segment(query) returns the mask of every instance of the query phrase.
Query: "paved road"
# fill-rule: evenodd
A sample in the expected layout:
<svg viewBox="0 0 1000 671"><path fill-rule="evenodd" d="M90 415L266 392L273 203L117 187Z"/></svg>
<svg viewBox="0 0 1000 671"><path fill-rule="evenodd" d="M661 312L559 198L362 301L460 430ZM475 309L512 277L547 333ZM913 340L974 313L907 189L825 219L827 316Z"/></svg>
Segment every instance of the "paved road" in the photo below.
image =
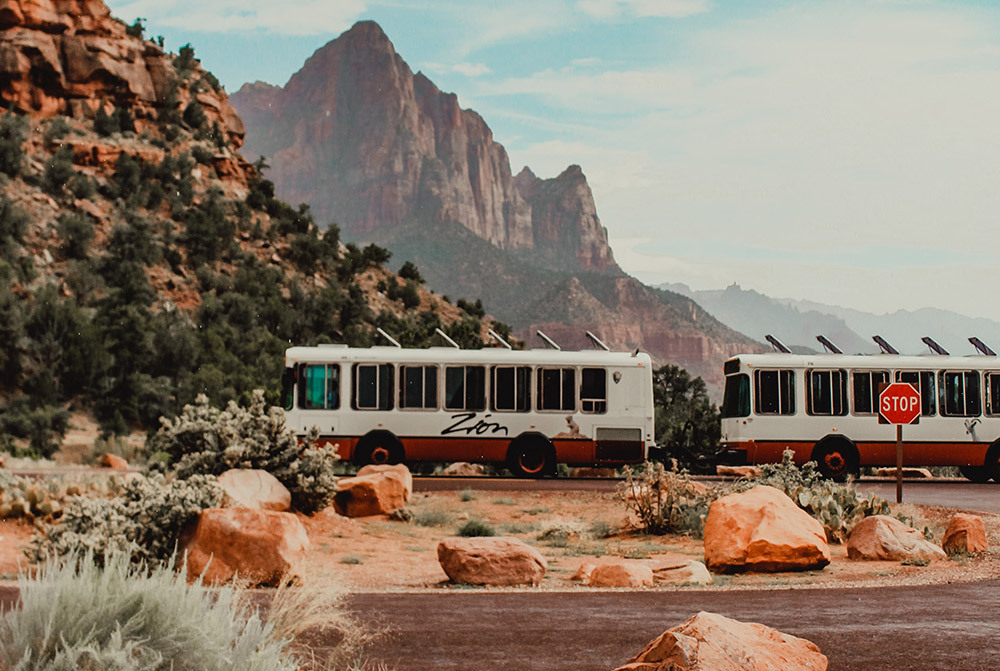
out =
<svg viewBox="0 0 1000 671"><path fill-rule="evenodd" d="M977 484L964 480L950 480L930 481L910 480L903 483L903 502L988 512L1000 512L1000 484ZM415 477L413 488L417 491L456 491L468 488L485 491L613 491L619 481L612 479L543 479L539 480L504 478L471 478ZM858 488L865 493L875 493L890 501L895 501L895 481L887 480L863 479L858 484ZM703 479L706 484L717 483L719 479Z"/></svg>
<svg viewBox="0 0 1000 671"><path fill-rule="evenodd" d="M815 642L829 658L831 671L877 670L964 671L997 668L1000 636L1000 582L872 589L700 592L500 593L468 591L433 594L360 594L352 597L351 606L363 620L388 626L394 635L371 650L372 658L400 671L490 669L608 671L626 662L650 640L703 609L743 620L759 622Z"/></svg>

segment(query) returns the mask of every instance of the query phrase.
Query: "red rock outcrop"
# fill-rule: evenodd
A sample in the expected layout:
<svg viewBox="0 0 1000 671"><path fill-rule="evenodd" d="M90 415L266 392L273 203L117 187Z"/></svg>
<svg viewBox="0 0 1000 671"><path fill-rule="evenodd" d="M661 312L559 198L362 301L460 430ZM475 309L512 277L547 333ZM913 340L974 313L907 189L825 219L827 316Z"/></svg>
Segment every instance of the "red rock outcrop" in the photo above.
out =
<svg viewBox="0 0 1000 671"><path fill-rule="evenodd" d="M955 554L969 554L985 552L989 549L989 544L984 523L980 516L962 513L958 513L951 518L946 529L942 546L945 552L950 555Z"/></svg>
<svg viewBox="0 0 1000 671"><path fill-rule="evenodd" d="M536 549L515 538L507 537L457 537L442 540L437 547L438 560L442 568L452 582L469 584L509 586L514 585L536 585L540 583L547 569L547 562Z"/></svg>
<svg viewBox="0 0 1000 671"><path fill-rule="evenodd" d="M828 668L828 661L817 646L810 641L786 634L761 624L740 622L714 613L700 612L682 624L669 630L649 643L642 652L616 671L824 671Z"/></svg>
<svg viewBox="0 0 1000 671"><path fill-rule="evenodd" d="M231 97L250 130L246 152L267 157L278 194L291 202L309 202L320 221L335 221L359 238L378 239L377 231L417 222L457 222L500 249L535 249L558 265L577 270L617 271L605 229L600 225L590 190L579 166L572 166L554 180L539 180L529 171L514 179L505 148L493 140L492 131L477 112L460 108L456 94L442 92L422 73L413 74L376 22L362 21L312 55L283 89L259 83L245 85Z"/></svg>
<svg viewBox="0 0 1000 671"><path fill-rule="evenodd" d="M369 465L362 468L355 477L340 479L337 483L338 490L334 498L334 506L339 513L348 517L359 517L389 514L404 507L412 491L412 476L405 465Z"/></svg>
<svg viewBox="0 0 1000 671"><path fill-rule="evenodd" d="M887 560L900 561L908 559L925 560L929 561L946 558L945 552L941 548L926 540L921 532L892 517L881 515L876 515L864 519L853 527L847 546L848 558L855 560Z"/></svg>
<svg viewBox="0 0 1000 671"><path fill-rule="evenodd" d="M591 569L587 578L587 584L594 587L617 587L634 588L648 586L652 586L654 582L654 576L652 568L647 564L633 560L621 559L614 561L598 564Z"/></svg>
<svg viewBox="0 0 1000 671"><path fill-rule="evenodd" d="M181 550L186 553L186 569L190 580L203 575L206 583L228 582L236 577L253 585L274 586L295 575L309 547L309 540L304 527L297 517L290 513L244 508L225 508L202 510L194 527L186 532L181 542Z"/></svg>
<svg viewBox="0 0 1000 671"><path fill-rule="evenodd" d="M128 34L124 23L112 17L107 6L99 0L1 0L0 5L0 99L5 108L42 117L60 115L93 118L98 108L110 106L128 108L136 118L137 130L142 130L145 122L156 117L158 111L169 106L181 108L197 97L210 123L217 123L233 145L239 147L245 133L242 122L228 102L226 94L217 86L200 84L207 80L196 60L179 73L175 65L175 58L153 42ZM196 81L202 92L194 93Z"/></svg>
<svg viewBox="0 0 1000 671"><path fill-rule="evenodd" d="M820 523L796 505L784 492L769 486L758 486L746 492L730 494L714 501L711 505L706 519L704 533L705 563L709 569L724 571L759 571L763 572L809 570L823 567L830 563L831 556L824 529Z"/></svg>

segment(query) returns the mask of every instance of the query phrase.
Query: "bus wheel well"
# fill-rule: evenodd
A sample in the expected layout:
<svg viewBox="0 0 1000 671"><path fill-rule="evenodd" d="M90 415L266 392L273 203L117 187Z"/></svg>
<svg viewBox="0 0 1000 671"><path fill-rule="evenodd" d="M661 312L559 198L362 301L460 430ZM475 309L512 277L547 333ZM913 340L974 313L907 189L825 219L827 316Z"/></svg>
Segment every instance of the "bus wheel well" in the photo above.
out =
<svg viewBox="0 0 1000 671"><path fill-rule="evenodd" d="M847 476L858 472L860 459L857 448L849 438L841 435L828 435L818 441L811 452L811 460L817 463L818 469L823 476L842 482Z"/></svg>
<svg viewBox="0 0 1000 671"><path fill-rule="evenodd" d="M402 463L405 458L404 448L400 440L388 430L375 430L366 434L359 439L353 454L353 462L360 466L371 464L395 464Z"/></svg>
<svg viewBox="0 0 1000 671"><path fill-rule="evenodd" d="M996 483L1000 483L1000 438L992 443L986 454L983 467L990 478Z"/></svg>
<svg viewBox="0 0 1000 671"><path fill-rule="evenodd" d="M512 440L507 450L506 461L507 468L517 477L541 477L554 474L556 467L556 456L555 449L551 441L541 433L533 432L527 432L521 434Z"/></svg>

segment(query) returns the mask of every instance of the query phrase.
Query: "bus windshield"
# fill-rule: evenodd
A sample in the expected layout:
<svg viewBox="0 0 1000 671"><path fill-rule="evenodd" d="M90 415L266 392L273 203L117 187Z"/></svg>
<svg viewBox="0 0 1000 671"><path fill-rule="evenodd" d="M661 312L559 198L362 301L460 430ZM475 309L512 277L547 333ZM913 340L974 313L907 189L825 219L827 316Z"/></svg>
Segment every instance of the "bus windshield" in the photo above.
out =
<svg viewBox="0 0 1000 671"><path fill-rule="evenodd" d="M727 376L721 413L722 418L737 417L746 417L750 415L750 391L749 376L745 374Z"/></svg>

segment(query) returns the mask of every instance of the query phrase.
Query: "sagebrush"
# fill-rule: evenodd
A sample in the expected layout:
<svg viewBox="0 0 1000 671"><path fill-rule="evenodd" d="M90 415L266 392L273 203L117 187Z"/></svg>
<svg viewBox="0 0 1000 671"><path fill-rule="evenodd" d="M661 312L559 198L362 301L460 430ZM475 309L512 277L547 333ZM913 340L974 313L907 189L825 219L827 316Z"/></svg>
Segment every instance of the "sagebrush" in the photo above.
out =
<svg viewBox="0 0 1000 671"><path fill-rule="evenodd" d="M206 396L200 394L194 404L185 406L181 414L173 420L161 417L161 429L149 440L148 450L169 455L173 472L180 478L187 478L197 474L217 475L234 468L259 469L269 471L291 492L293 508L308 513L327 507L336 491L335 464L339 457L333 447L316 445L316 429L301 443L294 431L285 426L285 415L279 407L268 407L264 392L258 389L252 393L249 407L243 408L231 401L223 411L211 406Z"/></svg>

